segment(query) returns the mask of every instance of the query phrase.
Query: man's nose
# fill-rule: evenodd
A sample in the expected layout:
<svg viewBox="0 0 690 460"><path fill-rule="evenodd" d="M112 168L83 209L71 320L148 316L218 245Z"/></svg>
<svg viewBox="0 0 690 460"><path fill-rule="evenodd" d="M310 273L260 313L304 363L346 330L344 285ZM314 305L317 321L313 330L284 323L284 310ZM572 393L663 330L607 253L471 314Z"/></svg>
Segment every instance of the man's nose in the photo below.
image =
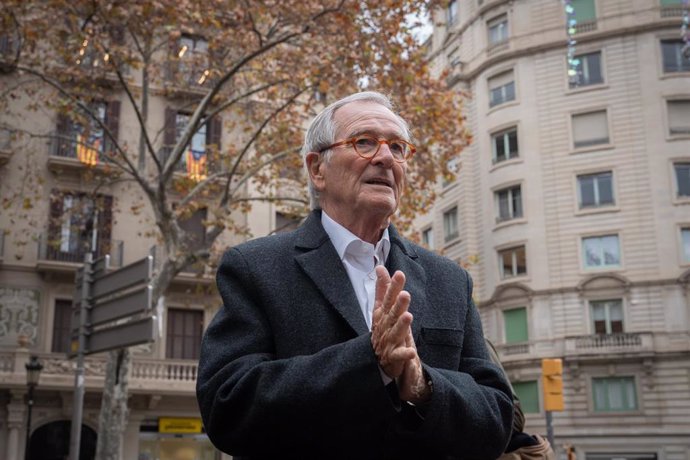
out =
<svg viewBox="0 0 690 460"><path fill-rule="evenodd" d="M371 161L372 164L378 165L386 167L392 167L395 161L394 157L390 149L390 146L386 143L381 143L378 151Z"/></svg>

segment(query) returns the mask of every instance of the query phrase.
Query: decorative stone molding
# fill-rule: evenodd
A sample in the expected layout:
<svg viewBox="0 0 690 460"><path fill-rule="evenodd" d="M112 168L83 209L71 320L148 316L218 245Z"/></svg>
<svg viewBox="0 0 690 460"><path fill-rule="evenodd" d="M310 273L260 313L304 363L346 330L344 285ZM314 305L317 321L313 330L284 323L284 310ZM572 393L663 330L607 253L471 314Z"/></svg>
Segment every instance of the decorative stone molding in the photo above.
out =
<svg viewBox="0 0 690 460"><path fill-rule="evenodd" d="M36 289L20 288L5 286L0 286L0 345L8 345L13 346L17 345L20 336L24 336L23 340L33 346L36 342L37 336L40 302L40 290Z"/></svg>

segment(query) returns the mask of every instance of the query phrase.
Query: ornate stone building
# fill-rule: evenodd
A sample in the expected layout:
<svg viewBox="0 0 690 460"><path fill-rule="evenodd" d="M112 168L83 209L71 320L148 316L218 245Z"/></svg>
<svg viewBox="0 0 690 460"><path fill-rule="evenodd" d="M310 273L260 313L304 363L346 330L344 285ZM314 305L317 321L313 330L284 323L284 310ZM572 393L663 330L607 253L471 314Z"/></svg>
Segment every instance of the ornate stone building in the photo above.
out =
<svg viewBox="0 0 690 460"><path fill-rule="evenodd" d="M494 341L526 411L529 431L546 433L540 377L541 358L563 358L565 411L553 413L556 446L573 445L579 460L620 459L686 459L690 458L690 143L690 58L680 34L684 11L680 0L456 0L437 14L429 48L437 72L448 70L448 83L466 95L465 115L475 140L457 159L457 180L439 185L440 197L432 212L417 221L422 241L462 264L467 264L475 282L475 295L487 336Z"/></svg>
<svg viewBox="0 0 690 460"><path fill-rule="evenodd" d="M67 458L75 383L75 362L65 355L70 347L70 321L76 269L81 266L87 246L95 249L96 256L110 255L111 266L117 269L152 253L160 258L161 250L152 234L151 210L142 204L141 192L119 181L100 187L97 195L91 194L100 174L109 167L100 150L84 147L77 124L46 110L23 110L28 101L19 99L0 118L3 126L31 126L31 131L42 135L18 136L0 129L0 188L3 210L0 214L0 459L17 460L24 458L25 445L30 445L31 459ZM194 391L201 334L218 307L219 300L214 291L214 269L195 267L176 276L166 295L163 310L159 312L159 337L155 343L136 347L129 377L129 416L124 438L123 459L192 459L211 460L228 458L214 449L203 432ZM82 445L82 459L94 456L107 354L101 353L86 357ZM160 130L157 147L164 155L166 146L174 144L189 115L175 107L184 106L186 92L153 92L148 122L154 131ZM114 135L128 145L137 145L139 130L135 115L122 92L114 91L108 101L95 108ZM290 222L273 204L257 204L250 213L234 216L256 237L287 226ZM211 119L192 140L194 149L230 141L219 120ZM44 366L34 393L31 425L27 428L28 404L25 365L34 354ZM205 48L199 37L180 36L176 54L182 61L183 49ZM192 215L184 229L204 237L203 215ZM90 145L101 145L106 142L102 132L92 127ZM221 234L220 248L240 242L238 235ZM0 60L12 51L12 43L0 36ZM0 84L6 89L16 75L0 75ZM190 164L182 163L178 174L191 174Z"/></svg>

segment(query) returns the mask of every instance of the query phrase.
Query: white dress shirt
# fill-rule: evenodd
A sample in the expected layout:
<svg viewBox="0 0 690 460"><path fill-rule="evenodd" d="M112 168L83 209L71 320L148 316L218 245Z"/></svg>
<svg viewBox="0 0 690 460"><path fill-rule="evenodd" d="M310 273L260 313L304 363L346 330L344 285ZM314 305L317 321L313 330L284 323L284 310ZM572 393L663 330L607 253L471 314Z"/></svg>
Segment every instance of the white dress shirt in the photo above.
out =
<svg viewBox="0 0 690 460"><path fill-rule="evenodd" d="M376 281L375 266L385 264L390 250L390 241L388 229L384 230L382 237L375 245L362 240L328 216L326 212L322 211L322 225L332 242L346 270L357 297L358 302L369 330L371 331L373 310L374 306Z"/></svg>

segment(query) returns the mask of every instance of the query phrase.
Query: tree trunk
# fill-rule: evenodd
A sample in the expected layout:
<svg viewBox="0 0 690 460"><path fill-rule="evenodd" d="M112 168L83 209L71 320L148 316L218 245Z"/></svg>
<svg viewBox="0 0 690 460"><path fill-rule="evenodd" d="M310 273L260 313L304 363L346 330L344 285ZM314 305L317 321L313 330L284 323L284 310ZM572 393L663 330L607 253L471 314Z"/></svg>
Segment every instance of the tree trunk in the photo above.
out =
<svg viewBox="0 0 690 460"><path fill-rule="evenodd" d="M128 383L131 354L129 349L121 349L110 352L106 369L105 382L102 397L102 403L99 418L99 426L95 460L121 460L123 439L122 438L128 418Z"/></svg>

